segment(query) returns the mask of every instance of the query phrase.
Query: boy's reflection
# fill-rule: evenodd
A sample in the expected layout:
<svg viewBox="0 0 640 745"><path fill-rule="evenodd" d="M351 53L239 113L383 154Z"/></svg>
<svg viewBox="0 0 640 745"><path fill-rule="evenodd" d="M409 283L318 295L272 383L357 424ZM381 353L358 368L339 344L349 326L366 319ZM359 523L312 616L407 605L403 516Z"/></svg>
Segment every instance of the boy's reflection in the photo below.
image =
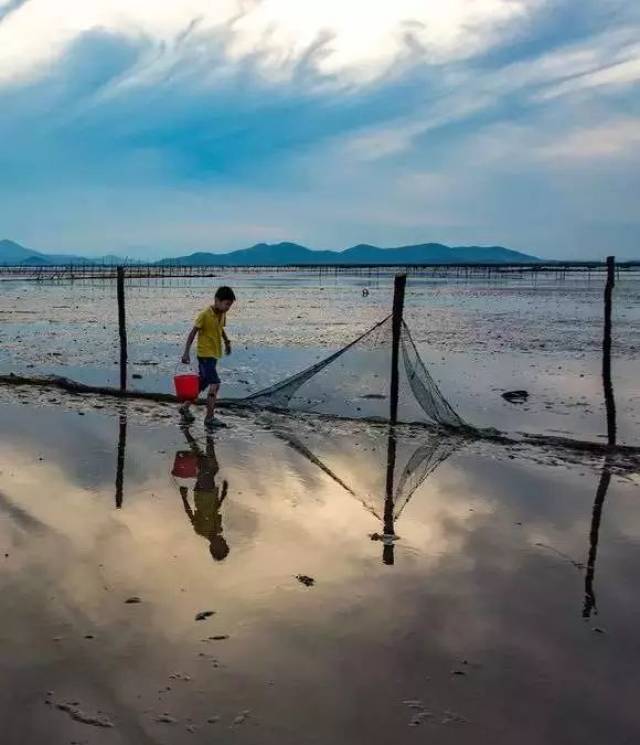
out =
<svg viewBox="0 0 640 745"><path fill-rule="evenodd" d="M189 490L187 486L179 487L185 511L196 533L206 538L209 542L211 555L214 560L221 561L225 559L229 553L230 549L223 535L222 518L220 511L221 506L227 495L228 485L227 481L223 480L221 489L216 483L216 477L219 471L219 465L215 452L214 440L211 436L207 436L205 453L188 429L184 427L183 431L191 450L197 458L197 475L196 482L193 488L193 509L189 501Z"/></svg>

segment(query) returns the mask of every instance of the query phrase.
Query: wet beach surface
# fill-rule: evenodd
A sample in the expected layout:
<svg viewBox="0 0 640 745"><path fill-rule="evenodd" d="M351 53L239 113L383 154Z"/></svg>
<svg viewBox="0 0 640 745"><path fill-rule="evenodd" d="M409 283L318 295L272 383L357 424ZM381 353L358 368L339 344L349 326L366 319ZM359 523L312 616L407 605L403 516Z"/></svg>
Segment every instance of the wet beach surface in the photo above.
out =
<svg viewBox="0 0 640 745"><path fill-rule="evenodd" d="M5 683L0 694L3 743L280 743L507 743L579 745L638 742L640 733L637 705L640 556L640 474L589 456L452 439L427 431L401 427L395 435L393 489L388 493L389 435L387 426L277 417L224 415L229 427L207 443L200 422L183 432L172 407L62 394L51 390L0 391L0 591L4 599L0 630L0 670ZM392 519L397 542L380 541L386 519Z"/></svg>
<svg viewBox="0 0 640 745"><path fill-rule="evenodd" d="M491 280L408 278L405 317L424 362L451 404L471 424L503 430L602 439L606 433L601 374L603 277L568 276L564 281L549 276ZM223 362L224 396L244 396L302 369L347 344L390 313L393 278L387 275L357 276L305 273L291 274L224 274L215 278L135 281L126 284L130 387L168 392L183 342L194 314L208 303L220 282L233 284L239 298L229 317L229 332L235 344L233 356ZM118 385L118 347L116 293L113 282L50 283L0 282L0 373L55 374L94 384ZM618 408L619 442L636 445L640 440L640 274L620 275L614 292L613 335L613 375ZM531 395L521 406L503 401L502 391L525 388ZM365 299L361 293L365 285L371 293Z"/></svg>

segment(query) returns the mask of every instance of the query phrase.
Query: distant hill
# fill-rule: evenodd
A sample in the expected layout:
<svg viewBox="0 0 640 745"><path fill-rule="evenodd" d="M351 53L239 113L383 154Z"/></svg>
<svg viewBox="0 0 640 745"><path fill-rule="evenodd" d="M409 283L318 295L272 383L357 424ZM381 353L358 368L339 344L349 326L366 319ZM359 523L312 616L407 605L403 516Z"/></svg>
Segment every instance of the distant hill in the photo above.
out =
<svg viewBox="0 0 640 745"><path fill-rule="evenodd" d="M0 240L0 264L20 264L31 259L36 259L41 256L38 252L24 247L17 243L8 239Z"/></svg>
<svg viewBox="0 0 640 745"><path fill-rule="evenodd" d="M42 266L53 265L84 264L113 264L124 263L123 259L114 255L95 258L88 258L80 256L67 254L46 254L23 246L18 243L8 239L2 239L0 243L0 265Z"/></svg>
<svg viewBox="0 0 640 745"><path fill-rule="evenodd" d="M160 265L205 266L275 266L294 265L397 264L402 265L428 263L521 263L541 261L536 257L499 246L471 246L451 247L437 243L429 243L389 248L383 248L366 244L360 244L341 251L313 250L295 243L285 242L276 244L260 243L248 248L225 253L198 252L186 256L164 259L156 263ZM63 254L46 254L24 247L12 240L0 240L0 265L43 266L57 264L109 264L126 263L120 257L113 255L90 259L85 257Z"/></svg>
<svg viewBox="0 0 640 745"><path fill-rule="evenodd" d="M431 263L521 263L541 261L536 257L499 246L484 247L478 246L451 247L436 243L430 243L389 248L383 248L365 244L361 244L341 251L315 250L293 243L286 242L277 244L257 244L250 248L219 254L200 252L186 256L164 259L156 263L189 266L203 265L220 266L249 266L253 265L270 266L324 264L408 264Z"/></svg>

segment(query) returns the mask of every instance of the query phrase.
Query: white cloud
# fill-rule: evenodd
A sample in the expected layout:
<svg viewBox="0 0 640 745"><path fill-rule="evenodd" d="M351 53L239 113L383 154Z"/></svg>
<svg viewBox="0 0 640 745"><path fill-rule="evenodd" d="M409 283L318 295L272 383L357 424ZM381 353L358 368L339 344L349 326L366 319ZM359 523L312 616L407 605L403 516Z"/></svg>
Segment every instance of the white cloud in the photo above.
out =
<svg viewBox="0 0 640 745"><path fill-rule="evenodd" d="M480 112L489 110L512 96L518 96L525 104L539 106L547 101L579 92L596 96L603 91L616 90L640 80L640 45L635 42L640 29L634 27L622 30L608 31L589 39L587 43L569 44L538 56L493 70L476 70L471 66L452 72L444 68L430 93L430 101L408 116L399 117L382 125L367 126L342 138L336 148L361 161L375 161L410 150L416 139L436 129L465 120ZM494 127L490 139L485 132L479 132L485 140L478 152L483 161L498 159L523 127L505 124L503 133ZM626 137L623 143L632 142Z"/></svg>
<svg viewBox="0 0 640 745"><path fill-rule="evenodd" d="M543 92L539 96L540 100L547 100L564 95L603 87L614 88L625 87L640 82L640 44L635 49L636 56L620 63L610 65L582 75L574 77Z"/></svg>
<svg viewBox="0 0 640 745"><path fill-rule="evenodd" d="M119 33L135 39L144 39L161 50L178 46L182 34L196 21L193 33L201 42L216 31L223 31L230 59L237 61L256 56L265 74L277 77L288 76L314 46L322 41L322 50L311 57L311 64L321 76L337 75L351 83L365 82L386 73L396 63L400 65L410 55L424 61L440 62L467 57L489 46L546 0L436 0L395 0L387 2L363 0L256 0L249 2L238 0L182 0L170 3L146 0L30 0L6 17L0 25L0 83L13 82L39 74L63 54L70 44L84 33L95 30Z"/></svg>
<svg viewBox="0 0 640 745"><path fill-rule="evenodd" d="M633 152L640 153L640 119L624 118L607 122L600 125L577 129L537 149L537 155L554 162L560 159L583 161L606 158L627 157Z"/></svg>
<svg viewBox="0 0 640 745"><path fill-rule="evenodd" d="M243 16L234 26L236 33L231 49L234 55L243 56L259 48L266 54L265 65L273 69L286 69L289 64L300 59L321 34L326 34L328 40L324 54L318 57L317 66L320 73L345 75L357 82L373 78L412 51L425 61L440 62L467 57L488 46L503 32L509 23L522 18L528 9L539 4L538 0L449 0L445 3L435 0L395 0L387 2L372 2L368 0L325 0L305 3L298 0L267 0L256 5L254 11Z"/></svg>

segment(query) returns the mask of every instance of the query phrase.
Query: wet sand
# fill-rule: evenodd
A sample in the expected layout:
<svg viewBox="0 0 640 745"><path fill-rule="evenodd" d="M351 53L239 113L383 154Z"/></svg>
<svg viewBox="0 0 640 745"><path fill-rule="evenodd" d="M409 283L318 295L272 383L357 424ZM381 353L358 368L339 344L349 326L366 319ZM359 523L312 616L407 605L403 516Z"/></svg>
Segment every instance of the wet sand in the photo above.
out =
<svg viewBox="0 0 640 745"><path fill-rule="evenodd" d="M446 397L463 418L474 426L596 439L606 436L601 369L603 290L601 278L570 277L563 281L554 278L462 281L410 277L404 314L423 360ZM227 275L213 279L134 282L126 285L130 370L130 386L145 390L169 391L180 349L194 314L210 301L215 287L223 280L235 286L239 299L229 318L229 332L236 343L233 356L223 362L224 396L244 396L302 369L348 343L389 314L392 300L392 277L333 277L301 272L293 275ZM32 374L56 373L90 384L118 385L118 342L115 285L101 282L44 284L0 282L0 372ZM635 446L640 442L640 392L637 384L640 347L640 275L622 275L614 291L613 344L613 377L618 407L619 442ZM517 406L502 400L502 391L526 388L531 394L527 403ZM364 285L371 289L368 298L361 297Z"/></svg>
<svg viewBox="0 0 640 745"><path fill-rule="evenodd" d="M208 443L199 421L185 435L170 406L33 392L2 392L0 399L0 591L4 600L0 627L1 715L6 745L45 743L360 743L412 742L582 745L637 742L640 735L636 698L640 645L637 628L640 569L640 473L617 468L608 473L601 458L461 441L401 427L394 441L393 489L388 488L389 429L380 425L224 415L231 426ZM399 540L378 540L391 525Z"/></svg>

